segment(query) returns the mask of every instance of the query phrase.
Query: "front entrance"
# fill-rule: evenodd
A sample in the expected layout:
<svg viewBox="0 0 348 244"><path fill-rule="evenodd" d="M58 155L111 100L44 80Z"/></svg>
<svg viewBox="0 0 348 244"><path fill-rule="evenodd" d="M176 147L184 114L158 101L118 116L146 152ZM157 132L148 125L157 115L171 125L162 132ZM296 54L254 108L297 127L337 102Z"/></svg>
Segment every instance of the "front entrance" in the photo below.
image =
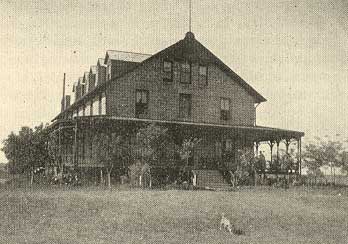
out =
<svg viewBox="0 0 348 244"><path fill-rule="evenodd" d="M227 140L223 141L222 154L222 166L227 168L227 170L232 170L234 165L235 165L236 155L236 142L231 139L225 139Z"/></svg>

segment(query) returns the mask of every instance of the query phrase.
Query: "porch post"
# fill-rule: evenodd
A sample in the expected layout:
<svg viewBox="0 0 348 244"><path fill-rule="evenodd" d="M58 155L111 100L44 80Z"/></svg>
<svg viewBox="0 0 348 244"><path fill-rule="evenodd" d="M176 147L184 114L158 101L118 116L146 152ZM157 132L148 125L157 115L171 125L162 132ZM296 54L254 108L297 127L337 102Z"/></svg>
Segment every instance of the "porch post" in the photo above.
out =
<svg viewBox="0 0 348 244"><path fill-rule="evenodd" d="M77 138L77 120L75 125L74 132L74 166L76 171L78 164L78 154L77 156L78 151L78 147L77 143L78 145Z"/></svg>
<svg viewBox="0 0 348 244"><path fill-rule="evenodd" d="M291 143L290 139L285 139L285 143L284 141L286 148L286 154L289 154L289 147Z"/></svg>
<svg viewBox="0 0 348 244"><path fill-rule="evenodd" d="M299 175L301 175L302 163L302 141L300 136L299 143Z"/></svg>
<svg viewBox="0 0 348 244"><path fill-rule="evenodd" d="M279 145L280 141L278 140L276 141L277 149L277 164L280 164L279 163ZM278 165L278 166L279 166L280 165Z"/></svg>
<svg viewBox="0 0 348 244"><path fill-rule="evenodd" d="M61 144L61 127L59 123L58 132L58 149L59 157L58 161L59 160L58 164L60 168L61 171L62 159Z"/></svg>
<svg viewBox="0 0 348 244"><path fill-rule="evenodd" d="M271 161L270 162L272 166L273 162L273 151L274 141L270 140L270 142L268 143L270 147L271 155Z"/></svg>
<svg viewBox="0 0 348 244"><path fill-rule="evenodd" d="M297 141L297 159L298 171L298 175L301 175L301 168L300 157L301 151L300 147L301 149L300 140L302 139L298 138Z"/></svg>
<svg viewBox="0 0 348 244"><path fill-rule="evenodd" d="M257 141L254 143L255 147L255 157L257 157L259 153L259 142Z"/></svg>

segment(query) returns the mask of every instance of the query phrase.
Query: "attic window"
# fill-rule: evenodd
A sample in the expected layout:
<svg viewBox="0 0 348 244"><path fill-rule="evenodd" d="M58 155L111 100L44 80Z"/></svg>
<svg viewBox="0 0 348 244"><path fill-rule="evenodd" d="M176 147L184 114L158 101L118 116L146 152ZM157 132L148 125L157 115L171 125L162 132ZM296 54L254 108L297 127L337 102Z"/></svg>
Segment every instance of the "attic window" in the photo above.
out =
<svg viewBox="0 0 348 244"><path fill-rule="evenodd" d="M208 85L208 71L207 66L201 65L199 67L199 79L200 83L204 85Z"/></svg>
<svg viewBox="0 0 348 244"><path fill-rule="evenodd" d="M163 70L164 76L163 80L165 81L172 82L173 80L173 65L171 61L164 61L163 64Z"/></svg>
<svg viewBox="0 0 348 244"><path fill-rule="evenodd" d="M185 83L190 84L191 82L191 75L192 67L191 63L186 62L181 64L181 83Z"/></svg>

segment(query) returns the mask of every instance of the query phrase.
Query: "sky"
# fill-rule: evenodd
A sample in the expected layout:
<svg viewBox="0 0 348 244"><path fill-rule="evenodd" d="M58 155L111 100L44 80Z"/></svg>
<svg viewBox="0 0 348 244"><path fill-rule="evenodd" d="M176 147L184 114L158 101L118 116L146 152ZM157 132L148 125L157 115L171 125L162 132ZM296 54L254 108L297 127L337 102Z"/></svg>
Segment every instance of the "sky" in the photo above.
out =
<svg viewBox="0 0 348 244"><path fill-rule="evenodd" d="M305 140L310 140L315 136L348 139L348 0L293 0L193 0L192 29L197 39L230 67L268 100L257 107L257 124L261 125L302 131L306 133ZM0 140L4 140L11 131L17 132L21 126L32 126L49 122L59 112L62 93L63 72L67 74L67 91L71 92L72 84L100 58L105 56L105 51L109 49L149 53L154 54L183 38L188 29L188 0L137 0L59 1L45 0L38 1L0 0L0 56L2 61L0 67ZM6 162L4 155L0 151L0 162Z"/></svg>

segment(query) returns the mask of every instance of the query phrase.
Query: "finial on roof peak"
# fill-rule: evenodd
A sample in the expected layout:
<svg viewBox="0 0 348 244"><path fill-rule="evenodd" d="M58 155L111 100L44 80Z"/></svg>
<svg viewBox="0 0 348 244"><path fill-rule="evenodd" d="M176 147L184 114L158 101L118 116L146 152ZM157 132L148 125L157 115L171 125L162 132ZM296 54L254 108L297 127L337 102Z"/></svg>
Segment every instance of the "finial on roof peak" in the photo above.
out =
<svg viewBox="0 0 348 244"><path fill-rule="evenodd" d="M195 39L195 36L193 32L190 31L186 33L185 38L186 39Z"/></svg>

